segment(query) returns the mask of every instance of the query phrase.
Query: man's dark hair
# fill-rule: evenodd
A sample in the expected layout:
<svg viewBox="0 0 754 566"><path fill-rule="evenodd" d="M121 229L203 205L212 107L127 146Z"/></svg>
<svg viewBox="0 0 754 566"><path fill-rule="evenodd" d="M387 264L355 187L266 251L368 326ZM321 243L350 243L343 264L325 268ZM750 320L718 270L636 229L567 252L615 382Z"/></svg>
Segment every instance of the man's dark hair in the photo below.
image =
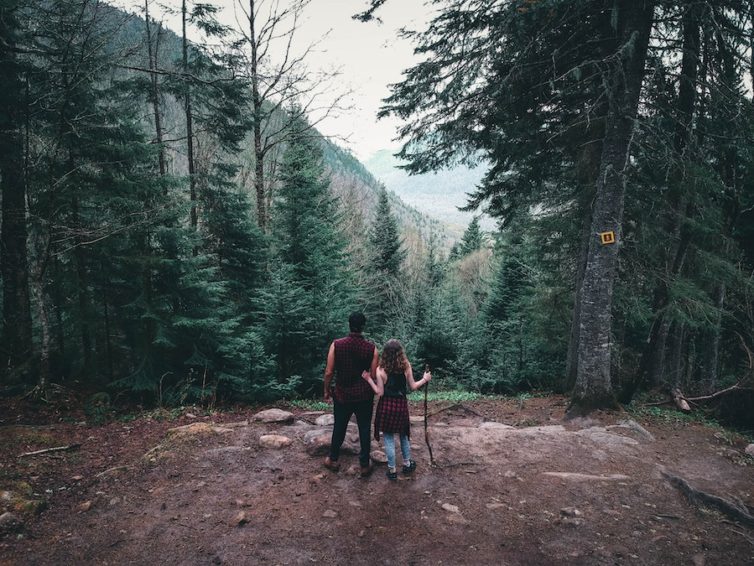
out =
<svg viewBox="0 0 754 566"><path fill-rule="evenodd" d="M355 332L362 332L364 328L366 322L366 318L364 314L360 312L353 312L349 317L349 325L350 331Z"/></svg>

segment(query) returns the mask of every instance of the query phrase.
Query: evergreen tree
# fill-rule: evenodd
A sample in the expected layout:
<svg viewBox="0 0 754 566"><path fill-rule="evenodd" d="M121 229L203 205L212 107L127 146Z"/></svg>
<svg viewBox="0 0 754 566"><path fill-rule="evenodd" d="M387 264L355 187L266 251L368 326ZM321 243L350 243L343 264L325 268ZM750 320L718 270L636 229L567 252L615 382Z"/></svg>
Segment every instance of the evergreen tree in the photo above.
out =
<svg viewBox="0 0 754 566"><path fill-rule="evenodd" d="M303 377L303 391L313 392L321 377L320 370L329 343L340 331L354 303L354 291L346 253L347 243L338 227L340 214L337 203L328 191L329 181L325 174L319 140L310 134L293 139L286 150L281 167L281 184L273 215L274 233L272 275L275 283L266 297L263 309L265 318L263 334L267 350L276 357L278 383L283 383L294 376ZM291 310L289 315L281 315L278 305Z"/></svg>
<svg viewBox="0 0 754 566"><path fill-rule="evenodd" d="M458 250L458 255L463 256L468 255L482 248L484 241L484 237L479 224L479 217L475 215L463 235Z"/></svg>

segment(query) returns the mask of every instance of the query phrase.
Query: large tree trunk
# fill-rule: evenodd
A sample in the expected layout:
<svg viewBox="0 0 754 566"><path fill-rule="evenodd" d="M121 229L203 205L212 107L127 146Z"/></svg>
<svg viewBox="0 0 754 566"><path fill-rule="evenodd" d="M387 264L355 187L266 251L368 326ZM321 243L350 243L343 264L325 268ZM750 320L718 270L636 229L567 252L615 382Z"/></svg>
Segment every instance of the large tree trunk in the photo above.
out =
<svg viewBox="0 0 754 566"><path fill-rule="evenodd" d="M14 53L18 30L14 1L0 6L0 95L0 191L2 198L2 226L0 232L0 270L3 288L3 318L0 374L9 379L19 377L15 370L22 370L30 360L32 353L32 329L27 248L26 181L24 174L23 140L21 131L25 104L21 77L22 71Z"/></svg>
<svg viewBox="0 0 754 566"><path fill-rule="evenodd" d="M645 73L645 62L654 12L654 1L624 0L617 4L622 57L607 72L609 104L599 177L597 182L588 252L581 297L577 377L569 410L571 414L587 412L594 408L616 406L611 381L611 348L612 298L618 262L618 252L621 240L626 177L629 160L630 143L638 110L640 93ZM598 233L613 230L616 238L616 244L602 245Z"/></svg>

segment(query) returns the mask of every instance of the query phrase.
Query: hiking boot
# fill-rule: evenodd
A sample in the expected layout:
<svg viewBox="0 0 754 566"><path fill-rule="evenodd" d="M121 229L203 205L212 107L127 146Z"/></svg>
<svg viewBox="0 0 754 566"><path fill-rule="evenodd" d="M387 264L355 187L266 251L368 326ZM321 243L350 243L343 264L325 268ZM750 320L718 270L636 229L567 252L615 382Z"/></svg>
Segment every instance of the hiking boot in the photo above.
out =
<svg viewBox="0 0 754 566"><path fill-rule="evenodd" d="M373 463L372 465L371 463L366 466L361 466L360 471L360 477L364 478L369 477L372 473L374 469Z"/></svg>
<svg viewBox="0 0 754 566"><path fill-rule="evenodd" d="M416 469L416 462L413 460L411 460L408 465L403 465L402 469L402 473L405 475L409 475L413 473Z"/></svg>
<svg viewBox="0 0 754 566"><path fill-rule="evenodd" d="M330 460L332 459L328 456L325 460L324 462L324 466L330 470L334 472L338 472L340 467L340 464L336 461Z"/></svg>
<svg viewBox="0 0 754 566"><path fill-rule="evenodd" d="M386 471L386 476L388 480L393 481L397 481L398 475L397 476L397 472L394 468L393 470L388 469L387 473Z"/></svg>

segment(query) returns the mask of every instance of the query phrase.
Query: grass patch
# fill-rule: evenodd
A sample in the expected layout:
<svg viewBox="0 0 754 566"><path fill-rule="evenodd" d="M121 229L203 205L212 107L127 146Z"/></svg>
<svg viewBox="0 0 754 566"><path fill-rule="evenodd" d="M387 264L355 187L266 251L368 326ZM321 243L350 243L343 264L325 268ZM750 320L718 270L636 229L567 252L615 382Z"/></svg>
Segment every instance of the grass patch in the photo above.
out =
<svg viewBox="0 0 754 566"><path fill-rule="evenodd" d="M319 411L330 412L332 405L321 400L309 399L298 399L289 401L289 405L293 408L309 411Z"/></svg>

